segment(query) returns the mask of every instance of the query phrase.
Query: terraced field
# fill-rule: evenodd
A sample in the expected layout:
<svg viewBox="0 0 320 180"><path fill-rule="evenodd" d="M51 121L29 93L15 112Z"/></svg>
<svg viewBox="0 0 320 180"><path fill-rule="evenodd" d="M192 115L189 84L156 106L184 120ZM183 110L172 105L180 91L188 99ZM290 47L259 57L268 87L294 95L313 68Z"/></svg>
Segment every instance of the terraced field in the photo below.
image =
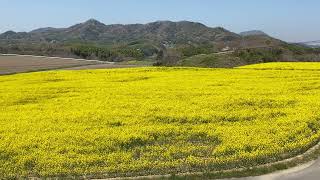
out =
<svg viewBox="0 0 320 180"><path fill-rule="evenodd" d="M311 69L309 63L289 64L297 68L285 68L288 64L275 64L258 65L261 68L229 69L172 68L144 68L101 70L53 71L0 76L0 178L10 178L94 175L108 177L129 176L199 171L203 172L253 166L273 162L295 156L305 151L319 141L320 133L320 64L313 64Z"/></svg>

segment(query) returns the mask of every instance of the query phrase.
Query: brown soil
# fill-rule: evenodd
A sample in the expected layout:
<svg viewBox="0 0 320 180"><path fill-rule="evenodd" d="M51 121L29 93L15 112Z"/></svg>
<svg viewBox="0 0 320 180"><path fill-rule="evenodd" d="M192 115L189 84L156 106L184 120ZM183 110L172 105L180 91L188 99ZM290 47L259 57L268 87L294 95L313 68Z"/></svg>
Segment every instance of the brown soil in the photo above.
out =
<svg viewBox="0 0 320 180"><path fill-rule="evenodd" d="M51 57L24 56L10 56L0 55L0 75L3 75L19 73L32 72L48 70L62 69L69 70L95 69L102 69L119 68L123 68L138 67L135 65L122 65L109 63L105 63L100 61L90 61L78 59Z"/></svg>
<svg viewBox="0 0 320 180"><path fill-rule="evenodd" d="M46 57L21 56L1 56L0 54L0 75L9 74L38 71L49 70L67 68L73 67L77 67L89 65L94 65L101 64L101 62L95 61L90 61L73 59L69 59Z"/></svg>

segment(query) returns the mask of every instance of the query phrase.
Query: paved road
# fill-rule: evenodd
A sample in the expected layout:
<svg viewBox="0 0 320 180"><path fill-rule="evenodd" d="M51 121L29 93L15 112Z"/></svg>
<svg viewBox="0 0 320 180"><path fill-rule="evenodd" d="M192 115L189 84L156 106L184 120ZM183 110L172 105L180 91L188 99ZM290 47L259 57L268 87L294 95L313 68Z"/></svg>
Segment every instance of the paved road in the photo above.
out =
<svg viewBox="0 0 320 180"><path fill-rule="evenodd" d="M233 178L229 180L320 180L320 159L317 160L303 165L301 165L301 166L286 170L277 172L274 173L261 176L254 177L240 178Z"/></svg>

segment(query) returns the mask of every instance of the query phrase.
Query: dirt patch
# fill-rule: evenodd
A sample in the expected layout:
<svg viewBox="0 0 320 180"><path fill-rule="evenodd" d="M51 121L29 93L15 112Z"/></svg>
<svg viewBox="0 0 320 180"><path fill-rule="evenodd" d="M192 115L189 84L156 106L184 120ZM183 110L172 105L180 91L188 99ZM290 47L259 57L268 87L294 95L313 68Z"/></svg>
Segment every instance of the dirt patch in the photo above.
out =
<svg viewBox="0 0 320 180"><path fill-rule="evenodd" d="M95 61L91 61L72 59L55 58L49 57L44 57L22 56L4 56L0 55L0 75L28 72L38 71L49 70L67 68L73 67L77 67L89 65L93 65L102 64L101 62Z"/></svg>

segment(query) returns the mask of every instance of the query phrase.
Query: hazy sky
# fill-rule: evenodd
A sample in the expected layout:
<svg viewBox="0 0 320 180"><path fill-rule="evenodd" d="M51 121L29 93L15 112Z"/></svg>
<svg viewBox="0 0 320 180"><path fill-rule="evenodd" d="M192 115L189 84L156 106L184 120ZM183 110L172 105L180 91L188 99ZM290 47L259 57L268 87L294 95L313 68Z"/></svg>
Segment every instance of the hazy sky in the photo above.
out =
<svg viewBox="0 0 320 180"><path fill-rule="evenodd" d="M174 21L187 20L200 22L212 27L221 26L226 28L234 32L238 32L255 29L262 30L271 35L284 40L292 42L301 41L320 40L320 0L0 0L0 33L8 30L21 31L29 31L36 28L43 27L65 27L94 18L106 24L120 23L124 24L135 23L145 23L160 20L170 20Z"/></svg>

